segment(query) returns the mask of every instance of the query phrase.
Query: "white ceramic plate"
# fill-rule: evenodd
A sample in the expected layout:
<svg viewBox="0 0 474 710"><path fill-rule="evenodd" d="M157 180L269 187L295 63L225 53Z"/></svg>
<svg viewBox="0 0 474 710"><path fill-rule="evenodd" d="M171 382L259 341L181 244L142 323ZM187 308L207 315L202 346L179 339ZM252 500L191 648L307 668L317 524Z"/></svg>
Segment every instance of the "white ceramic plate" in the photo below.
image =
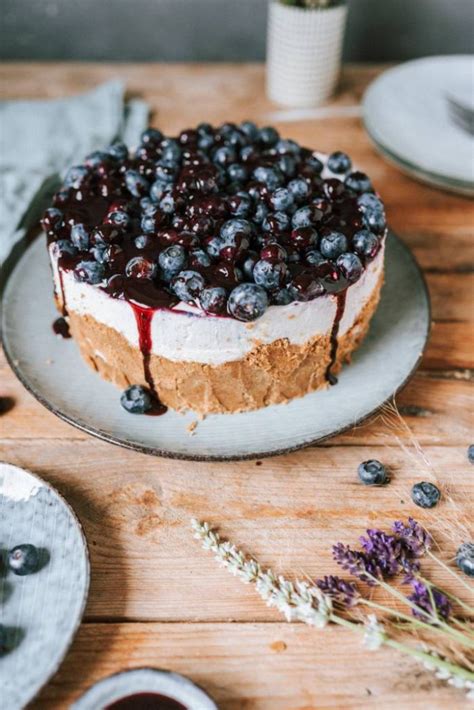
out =
<svg viewBox="0 0 474 710"><path fill-rule="evenodd" d="M405 172L430 184L463 194L474 195L474 139L451 120L448 108L448 97L454 98L463 104L474 108L472 81L474 74L474 56L444 56L419 59L402 64L385 72L368 87L363 100L363 114L365 126L369 135L381 152Z"/></svg>
<svg viewBox="0 0 474 710"><path fill-rule="evenodd" d="M84 363L73 340L62 340L53 334L51 324L57 316L52 295L52 280L44 239L37 240L24 255L8 281L4 297L3 336L6 356L21 381L47 408L75 426L110 442L152 454L195 460L225 460L263 457L283 453L309 445L351 427L375 411L405 384L419 362L429 334L430 322L429 299L422 275L410 252L394 234L389 235L386 254L386 279L380 303L368 336L348 367L343 368L337 385L326 390L315 392L287 404L275 405L253 412L228 415L212 415L199 422L192 436L188 426L199 418L191 412L184 415L170 410L163 417L129 415L120 407L118 388L103 380Z"/></svg>
<svg viewBox="0 0 474 710"><path fill-rule="evenodd" d="M7 629L9 650L0 657L0 707L4 710L18 710L31 701L41 688L57 670L69 647L83 615L89 587L89 563L86 543L79 523L70 507L55 489L36 476L15 466L0 462L0 547L3 561L8 550L20 544L32 543L42 551L43 564L35 574L18 576L6 570L6 565L2 563L0 571L0 623Z"/></svg>

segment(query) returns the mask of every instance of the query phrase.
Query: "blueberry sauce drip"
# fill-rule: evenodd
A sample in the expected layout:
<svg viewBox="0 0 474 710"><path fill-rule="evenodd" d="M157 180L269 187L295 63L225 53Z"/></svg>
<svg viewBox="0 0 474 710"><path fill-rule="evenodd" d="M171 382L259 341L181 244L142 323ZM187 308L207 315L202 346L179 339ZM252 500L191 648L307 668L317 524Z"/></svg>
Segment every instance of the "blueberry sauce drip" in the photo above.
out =
<svg viewBox="0 0 474 710"><path fill-rule="evenodd" d="M164 695L156 693L143 692L130 695L120 699L106 706L106 710L187 710L186 706L174 699Z"/></svg>
<svg viewBox="0 0 474 710"><path fill-rule="evenodd" d="M64 317L59 317L53 322L52 327L54 333L64 339L68 339L72 337L70 332L69 325Z"/></svg>
<svg viewBox="0 0 474 710"><path fill-rule="evenodd" d="M150 363L152 344L151 323L155 310L148 306L143 306L133 301L129 301L134 313L138 331L139 345L143 360L144 377L153 399L152 406L146 413L150 416L159 416L166 413L167 407L160 402L156 389L150 367Z"/></svg>
<svg viewBox="0 0 474 710"><path fill-rule="evenodd" d="M347 289L337 294L336 299L336 312L331 331L330 338L330 359L327 367L325 376L330 385L334 385L337 384L337 378L331 371L336 361L338 348L338 338L340 323L343 317L345 309Z"/></svg>

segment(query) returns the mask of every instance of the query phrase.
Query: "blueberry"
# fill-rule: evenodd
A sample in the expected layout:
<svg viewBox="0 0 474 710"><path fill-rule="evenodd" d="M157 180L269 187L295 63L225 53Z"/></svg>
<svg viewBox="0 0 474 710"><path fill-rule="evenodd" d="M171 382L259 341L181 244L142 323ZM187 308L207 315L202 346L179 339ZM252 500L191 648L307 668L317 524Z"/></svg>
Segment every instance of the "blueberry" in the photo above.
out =
<svg viewBox="0 0 474 710"><path fill-rule="evenodd" d="M261 224L265 219L268 214L268 209L266 205L262 202L259 202L256 207L255 212L253 219L257 224Z"/></svg>
<svg viewBox="0 0 474 710"><path fill-rule="evenodd" d="M76 223L71 228L71 241L74 246L80 251L86 251L89 247L89 233L85 225L81 223Z"/></svg>
<svg viewBox="0 0 474 710"><path fill-rule="evenodd" d="M211 134L207 134L203 133L202 135L199 135L198 142L198 148L203 151L209 151L213 146L215 142L215 137Z"/></svg>
<svg viewBox="0 0 474 710"><path fill-rule="evenodd" d="M225 289L221 287L204 288L200 295L200 304L202 309L207 312L214 314L220 314L225 313L227 296Z"/></svg>
<svg viewBox="0 0 474 710"><path fill-rule="evenodd" d="M170 138L166 138L161 142L162 155L161 159L166 161L177 162L181 159L182 152L181 148L178 142L174 139Z"/></svg>
<svg viewBox="0 0 474 710"><path fill-rule="evenodd" d="M67 170L64 180L64 186L73 188L79 190L82 184L89 174L89 170L84 166L73 166Z"/></svg>
<svg viewBox="0 0 474 710"><path fill-rule="evenodd" d="M269 190L274 190L282 185L283 181L283 176L281 172L278 168L274 167L266 166L258 166L253 172L253 176L257 181L262 183L266 185Z"/></svg>
<svg viewBox="0 0 474 710"><path fill-rule="evenodd" d="M254 122L249 121L245 121L240 124L239 128L242 132L249 139L254 142L258 136L258 129Z"/></svg>
<svg viewBox="0 0 474 710"><path fill-rule="evenodd" d="M322 161L318 158L316 156L312 155L313 156L310 156L306 159L305 164L313 171L317 174L321 173L324 167Z"/></svg>
<svg viewBox="0 0 474 710"><path fill-rule="evenodd" d="M373 233L368 230L359 230L354 235L352 239L352 245L355 252L362 256L372 258L377 252L379 245L379 240Z"/></svg>
<svg viewBox="0 0 474 710"><path fill-rule="evenodd" d="M97 262L102 265L106 263L106 249L105 245L99 245L91 247L90 253Z"/></svg>
<svg viewBox="0 0 474 710"><path fill-rule="evenodd" d="M253 271L253 278L256 284L268 290L273 290L279 288L284 283L287 273L287 265L283 262L279 262L273 263L266 260L260 260L255 265Z"/></svg>
<svg viewBox="0 0 474 710"><path fill-rule="evenodd" d="M362 218L365 226L378 232L382 232L386 225L386 220L384 207L380 199L372 193L364 193L358 197L357 201L362 214Z"/></svg>
<svg viewBox="0 0 474 710"><path fill-rule="evenodd" d="M168 185L165 181L161 180L156 180L152 184L150 188L150 197L153 202L159 202L167 190Z"/></svg>
<svg viewBox="0 0 474 710"><path fill-rule="evenodd" d="M299 249L308 249L317 243L318 235L317 231L311 227L302 227L297 229L292 230L291 235L291 240L294 246Z"/></svg>
<svg viewBox="0 0 474 710"><path fill-rule="evenodd" d="M173 195L170 193L166 193L161 200L159 204L161 210L166 214L172 214L175 210L175 201Z"/></svg>
<svg viewBox="0 0 474 710"><path fill-rule="evenodd" d="M270 213L265 217L262 223L262 227L263 231L268 232L282 232L288 229L290 225L290 219L289 215L281 211Z"/></svg>
<svg viewBox="0 0 474 710"><path fill-rule="evenodd" d="M121 162L126 160L128 157L128 150L127 146L123 143L117 141L110 146L107 151L110 156L114 159Z"/></svg>
<svg viewBox="0 0 474 710"><path fill-rule="evenodd" d="M264 127L259 130L258 137L261 143L262 143L267 147L272 147L277 143L279 139L279 135L275 128L271 127Z"/></svg>
<svg viewBox="0 0 474 710"><path fill-rule="evenodd" d="M252 201L251 197L247 193L243 191L239 191L233 196L228 199L228 204L230 212L234 215L238 217L246 217L250 214L252 207Z"/></svg>
<svg viewBox="0 0 474 710"><path fill-rule="evenodd" d="M174 182L178 168L178 166L174 164L163 164L163 160L156 164L155 172L156 180L166 184L170 184Z"/></svg>
<svg viewBox="0 0 474 710"><path fill-rule="evenodd" d="M38 549L32 544L23 544L13 548L8 552L7 563L9 569L16 575L23 576L31 574L37 571L40 565L40 554Z"/></svg>
<svg viewBox="0 0 474 710"><path fill-rule="evenodd" d="M190 266L195 267L207 267L211 265L211 260L209 256L203 249L198 248L192 250L189 255Z"/></svg>
<svg viewBox="0 0 474 710"><path fill-rule="evenodd" d="M123 227L125 230L131 223L131 219L129 215L123 210L114 210L108 214L107 218L107 222L112 224L116 226Z"/></svg>
<svg viewBox="0 0 474 710"><path fill-rule="evenodd" d="M302 178L295 178L288 183L287 187L293 196L296 201L301 202L308 197L310 192L310 188L307 182Z"/></svg>
<svg viewBox="0 0 474 710"><path fill-rule="evenodd" d="M152 399L148 391L143 387L139 385L132 385L123 391L120 400L122 407L128 412L134 414L143 414L150 410L152 406Z"/></svg>
<svg viewBox="0 0 474 710"><path fill-rule="evenodd" d="M264 289L255 284L248 283L244 283L233 289L228 300L228 312L237 319L243 321L252 321L262 316L268 307L268 297Z"/></svg>
<svg viewBox="0 0 474 710"><path fill-rule="evenodd" d="M288 253L281 245L276 242L268 242L262 249L260 253L260 258L264 260L271 262L269 263L286 262L288 259Z"/></svg>
<svg viewBox="0 0 474 710"><path fill-rule="evenodd" d="M236 162L237 156L235 150L230 146L222 146L217 148L213 155L213 162L220 165L229 165Z"/></svg>
<svg viewBox="0 0 474 710"><path fill-rule="evenodd" d="M146 196L147 197L142 197L139 202L141 212L145 214L156 209L156 206L150 197Z"/></svg>
<svg viewBox="0 0 474 710"><path fill-rule="evenodd" d="M77 253L77 249L75 245L70 241L65 239L61 239L53 242L52 250L55 256L59 258L59 257L67 255L68 256L75 256Z"/></svg>
<svg viewBox="0 0 474 710"><path fill-rule="evenodd" d="M163 134L158 130L153 128L149 128L142 132L140 138L140 142L144 145L151 144L157 144L161 142L163 138Z"/></svg>
<svg viewBox="0 0 474 710"><path fill-rule="evenodd" d="M439 502L441 494L437 486L429 482L419 482L421 483L414 484L412 488L411 495L413 502L418 506L424 508L432 508Z"/></svg>
<svg viewBox="0 0 474 710"><path fill-rule="evenodd" d="M278 290L273 294L273 302L278 305L287 305L299 299L297 293L292 286L288 286Z"/></svg>
<svg viewBox="0 0 474 710"><path fill-rule="evenodd" d="M204 278L198 272L191 270L183 270L172 280L171 286L174 292L181 301L193 303L197 297L198 298L205 286Z"/></svg>
<svg viewBox="0 0 474 710"><path fill-rule="evenodd" d="M135 197L141 197L148 193L149 189L149 185L146 179L137 171L129 169L125 173L125 180L126 186L129 192Z"/></svg>
<svg viewBox="0 0 474 710"><path fill-rule="evenodd" d="M350 251L342 254L337 258L336 263L345 279L351 283L356 282L362 274L363 266L358 256Z"/></svg>
<svg viewBox="0 0 474 710"><path fill-rule="evenodd" d="M301 149L299 145L295 141L286 139L281 139L275 144L275 149L278 153L283 154L291 154L297 156L299 156Z"/></svg>
<svg viewBox="0 0 474 710"><path fill-rule="evenodd" d="M352 165L351 160L348 155L340 151L336 151L329 155L327 163L327 166L331 172L339 174L347 173L351 169Z"/></svg>
<svg viewBox="0 0 474 710"><path fill-rule="evenodd" d="M312 210L309 206L305 206L300 208L293 214L291 222L293 228L312 226L313 224Z"/></svg>
<svg viewBox="0 0 474 710"><path fill-rule="evenodd" d="M141 230L146 234L151 234L155 233L156 227L156 218L157 212L156 208L152 210L148 210L146 214L142 218L140 224Z"/></svg>
<svg viewBox="0 0 474 710"><path fill-rule="evenodd" d="M247 170L244 165L237 163L232 163L227 169L227 173L229 177L232 182L244 182L247 177Z"/></svg>
<svg viewBox="0 0 474 710"><path fill-rule="evenodd" d="M276 164L284 175L288 177L292 177L295 175L297 163L295 159L292 155L284 154L279 157L279 158Z"/></svg>
<svg viewBox="0 0 474 710"><path fill-rule="evenodd" d="M322 237L320 244L320 251L326 258L333 259L337 258L341 254L347 251L348 245L346 236L340 232L332 231Z"/></svg>
<svg viewBox="0 0 474 710"><path fill-rule="evenodd" d="M91 235L91 243L94 245L104 246L111 243L120 241L123 235L120 228L112 224L105 223L94 228Z"/></svg>
<svg viewBox="0 0 474 710"><path fill-rule="evenodd" d="M219 258L220 253L224 246L224 242L219 237L214 237L206 242L206 249L209 255L213 258Z"/></svg>
<svg viewBox="0 0 474 710"><path fill-rule="evenodd" d="M186 261L186 253L183 247L179 245L172 245L162 251L159 255L159 264L162 269L170 274L175 275L185 267Z"/></svg>
<svg viewBox="0 0 474 710"><path fill-rule="evenodd" d="M144 249L151 246L152 242L152 240L150 236L149 235L145 235L141 234L143 235L139 235L134 239L134 243L137 249Z"/></svg>
<svg viewBox="0 0 474 710"><path fill-rule="evenodd" d="M129 260L125 268L126 276L133 279L142 280L153 280L157 274L157 267L155 263L149 259L141 256L136 256Z"/></svg>
<svg viewBox="0 0 474 710"><path fill-rule="evenodd" d="M96 261L92 261L84 260L79 263L74 270L74 275L76 280L94 285L99 283L103 280L105 272L104 266Z"/></svg>
<svg viewBox="0 0 474 710"><path fill-rule="evenodd" d="M470 577L474 577L474 543L463 543L458 549L456 555L456 563L459 568L463 572Z"/></svg>
<svg viewBox="0 0 474 710"><path fill-rule="evenodd" d="M361 482L365 485L380 485L387 482L387 474L385 466L377 460L368 460L358 465L358 475Z"/></svg>
<svg viewBox="0 0 474 710"><path fill-rule="evenodd" d="M257 253L253 251L248 251L242 264L242 268L245 278L249 280L253 280L253 271L255 264L259 261L259 257Z"/></svg>
<svg viewBox="0 0 474 710"><path fill-rule="evenodd" d="M255 155L255 149L252 145L248 145L243 147L240 151L240 157L241 161L245 162L251 158Z"/></svg>
<svg viewBox="0 0 474 710"><path fill-rule="evenodd" d="M289 209L293 204L294 200L292 192L285 187L281 187L276 189L270 196L270 202L274 210L281 211L285 211Z"/></svg>
<svg viewBox="0 0 474 710"><path fill-rule="evenodd" d="M63 218L64 216L62 211L54 207L49 207L44 213L42 219L42 225L45 231L58 230L63 224Z"/></svg>
<svg viewBox="0 0 474 710"><path fill-rule="evenodd" d="M109 157L106 152L97 150L87 155L85 161L88 166L92 167L96 167L107 161Z"/></svg>
<svg viewBox="0 0 474 710"><path fill-rule="evenodd" d="M220 231L220 235L224 242L235 239L238 233L239 234L249 237L252 232L252 227L250 222L244 219L235 218L224 222Z"/></svg>
<svg viewBox="0 0 474 710"><path fill-rule="evenodd" d="M370 180L367 175L359 171L356 171L349 174L345 179L344 183L346 187L352 190L357 193L362 193L370 191L372 187Z"/></svg>
<svg viewBox="0 0 474 710"><path fill-rule="evenodd" d="M474 444L472 444L468 447L467 454L467 455L469 462L474 464Z"/></svg>
<svg viewBox="0 0 474 710"><path fill-rule="evenodd" d="M313 266L318 266L323 263L326 263L326 260L318 250L314 249L311 249L306 252L305 258L307 263Z"/></svg>

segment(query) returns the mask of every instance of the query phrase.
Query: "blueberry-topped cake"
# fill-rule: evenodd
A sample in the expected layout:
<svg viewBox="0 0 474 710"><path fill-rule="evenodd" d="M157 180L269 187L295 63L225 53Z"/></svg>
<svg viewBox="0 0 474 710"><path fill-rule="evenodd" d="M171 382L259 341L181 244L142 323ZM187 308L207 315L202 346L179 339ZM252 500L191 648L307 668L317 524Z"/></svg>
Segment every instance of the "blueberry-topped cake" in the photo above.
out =
<svg viewBox="0 0 474 710"><path fill-rule="evenodd" d="M204 123L171 139L154 128L144 132L139 146L131 152L121 142L88 156L82 165L71 167L43 220L53 271L56 301L62 317L56 327L64 336L68 327L87 362L105 378L128 390L129 411L146 410L152 401L180 410L191 409L201 413L250 410L289 400L336 382L337 373L364 337L377 304L382 283L386 225L383 205L366 174L354 169L348 156L340 151L326 155L281 138L275 129L246 122L215 127Z"/></svg>

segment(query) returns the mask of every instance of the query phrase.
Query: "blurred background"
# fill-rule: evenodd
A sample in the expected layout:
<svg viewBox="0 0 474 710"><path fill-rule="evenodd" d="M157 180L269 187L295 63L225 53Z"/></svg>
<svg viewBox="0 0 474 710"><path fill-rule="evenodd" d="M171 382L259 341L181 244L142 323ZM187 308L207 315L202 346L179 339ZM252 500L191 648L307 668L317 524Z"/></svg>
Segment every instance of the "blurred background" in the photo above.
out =
<svg viewBox="0 0 474 710"><path fill-rule="evenodd" d="M267 0L0 0L0 57L5 60L51 59L64 60L161 61L212 60L246 61L264 59ZM396 61L437 54L471 53L474 48L474 0L350 0L348 23L344 46L344 59L351 61Z"/></svg>

